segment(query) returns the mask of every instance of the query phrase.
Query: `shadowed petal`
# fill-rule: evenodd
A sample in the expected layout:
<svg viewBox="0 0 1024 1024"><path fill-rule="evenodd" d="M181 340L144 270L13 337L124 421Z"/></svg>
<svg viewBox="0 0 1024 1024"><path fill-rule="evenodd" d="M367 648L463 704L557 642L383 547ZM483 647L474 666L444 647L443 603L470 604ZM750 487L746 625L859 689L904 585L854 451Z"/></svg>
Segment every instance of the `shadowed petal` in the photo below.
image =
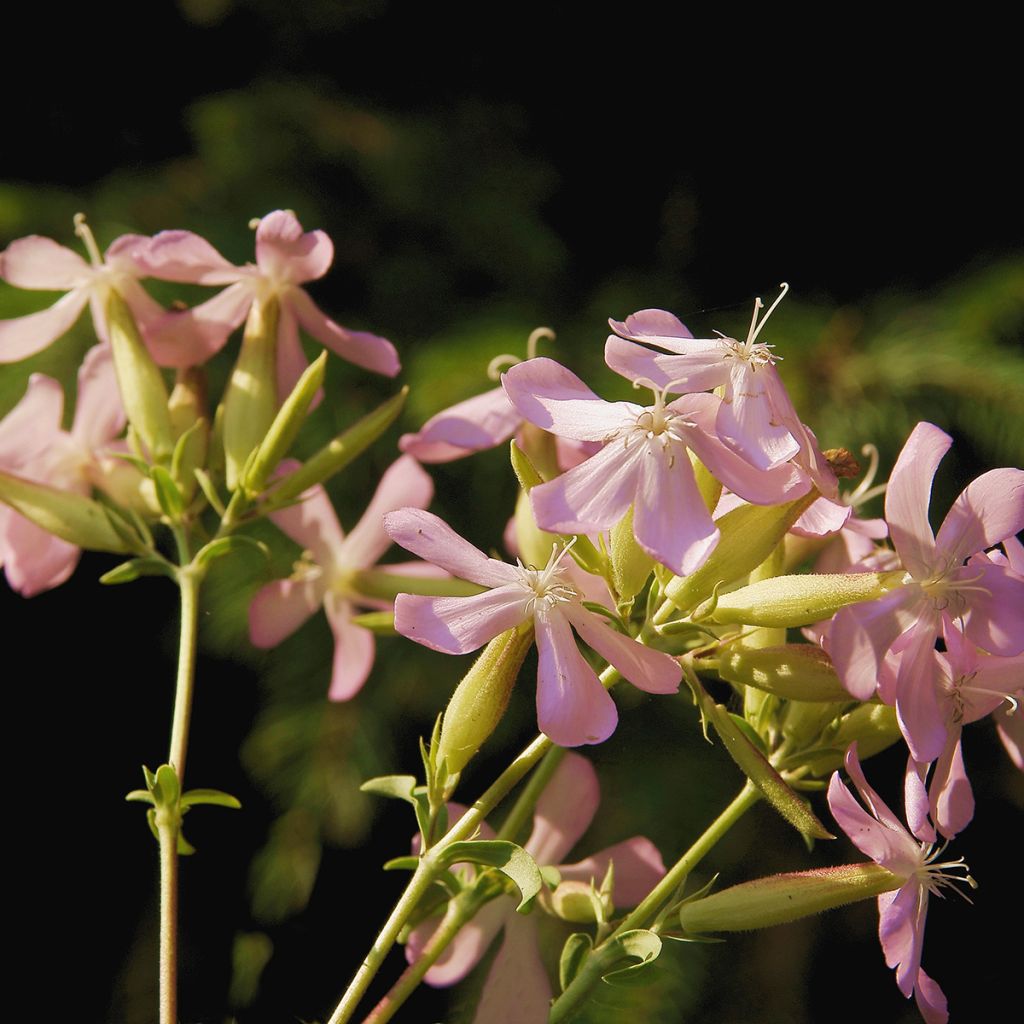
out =
<svg viewBox="0 0 1024 1024"><path fill-rule="evenodd" d="M223 347L229 336L245 319L254 297L249 280L243 280L230 286L200 305L183 312L169 312L148 327L146 334L146 343L156 362L162 366L182 368L203 363Z"/></svg>
<svg viewBox="0 0 1024 1024"><path fill-rule="evenodd" d="M1004 468L987 472L970 483L958 497L950 509L937 535L936 548L938 555L955 564L1014 535L1024 528L1024 470Z"/></svg>
<svg viewBox="0 0 1024 1024"><path fill-rule="evenodd" d="M929 575L936 561L935 543L928 517L932 482L939 463L952 444L951 438L938 428L928 422L920 422L914 429L903 448L891 474L885 498L885 516L893 543L905 567L917 579L924 579Z"/></svg>
<svg viewBox="0 0 1024 1024"><path fill-rule="evenodd" d="M25 393L18 403L0 422L0 467L15 471L35 460L48 449L59 432L62 418L64 394L60 383L49 376L37 373L31 375Z"/></svg>
<svg viewBox="0 0 1024 1024"><path fill-rule="evenodd" d="M434 650L452 654L464 654L477 649L495 637L527 620L526 604L527 594L521 586L510 584L469 597L439 597L399 594L395 602L395 629L404 636Z"/></svg>
<svg viewBox="0 0 1024 1024"><path fill-rule="evenodd" d="M896 968L897 985L904 996L910 998L919 972L928 897L927 891L913 878L895 893L885 893L878 897L879 916L879 936L887 967Z"/></svg>
<svg viewBox="0 0 1024 1024"><path fill-rule="evenodd" d="M552 993L547 974L539 955L535 920L513 913L507 920L503 943L492 964L472 1024L537 1024L547 1019Z"/></svg>
<svg viewBox="0 0 1024 1024"><path fill-rule="evenodd" d="M755 369L748 363L739 360L732 370L730 384L717 415L716 425L718 435L727 445L757 468L766 470L779 465L797 454L801 447L787 427L777 421L770 398L769 377L776 372L770 365Z"/></svg>
<svg viewBox="0 0 1024 1024"><path fill-rule="evenodd" d="M936 982L927 975L923 968L919 968L914 990L915 1002L920 1013L926 1024L947 1024L949 1017L947 1000L942 990Z"/></svg>
<svg viewBox="0 0 1024 1024"><path fill-rule="evenodd" d="M665 868L659 851L647 837L637 836L606 849L572 865L559 865L558 869L563 880L592 881L599 887L604 878L610 862L614 862L613 904L618 907L633 907L642 901L665 874Z"/></svg>
<svg viewBox="0 0 1024 1024"><path fill-rule="evenodd" d="M912 630L906 648L901 655L896 683L896 708L901 731L915 760L922 763L931 762L941 754L946 742L947 730L944 713L939 703L936 688L939 670L934 653L934 644L938 631L937 624L931 616L922 616Z"/></svg>
<svg viewBox="0 0 1024 1024"><path fill-rule="evenodd" d="M533 829L525 847L539 865L544 866L558 864L581 838L596 814L600 801L600 789L596 772L588 759L574 753L567 753L537 802Z"/></svg>
<svg viewBox="0 0 1024 1024"><path fill-rule="evenodd" d="M327 593L324 606L335 641L332 665L332 676L327 698L333 701L344 701L353 697L363 686L371 671L375 655L375 640L372 632L351 622L353 606L333 593Z"/></svg>
<svg viewBox="0 0 1024 1024"><path fill-rule="evenodd" d="M320 608L323 598L322 589L310 581L299 581L288 579L281 579L271 582L259 590L251 601L248 614L250 639L254 646L261 648L273 648L296 631Z"/></svg>
<svg viewBox="0 0 1024 1024"><path fill-rule="evenodd" d="M88 351L78 372L78 387L74 417L71 434L90 450L106 444L118 435L125 426L126 418L117 381L110 346L98 345Z"/></svg>
<svg viewBox="0 0 1024 1024"><path fill-rule="evenodd" d="M466 976L484 956L495 937L505 925L507 920L515 916L515 904L510 897L501 897L483 906L456 934L452 941L424 976L424 981L434 987L447 987L456 983ZM434 916L414 928L410 934L405 950L407 962L413 963L419 958L441 922L441 918Z"/></svg>
<svg viewBox="0 0 1024 1024"><path fill-rule="evenodd" d="M0 510L0 560L11 588L26 598L56 587L68 579L77 565L81 554L81 549L49 533L11 509L5 507Z"/></svg>
<svg viewBox="0 0 1024 1024"><path fill-rule="evenodd" d="M201 236L185 230L171 230L158 233L151 239L148 246L137 254L136 262L152 277L156 279L213 286L232 284L248 274L247 269L234 266Z"/></svg>
<svg viewBox="0 0 1024 1024"><path fill-rule="evenodd" d="M535 618L539 656L537 698L538 723L541 730L556 744L568 746L603 742L614 730L617 723L617 712L614 702L578 650L568 621L557 609L549 612L539 606Z"/></svg>
<svg viewBox="0 0 1024 1024"><path fill-rule="evenodd" d="M973 818L975 805L972 789L967 776L962 754L962 747L958 730L956 736L951 735L942 754L936 762L932 779L929 787L931 815L940 833L949 840L964 829Z"/></svg>

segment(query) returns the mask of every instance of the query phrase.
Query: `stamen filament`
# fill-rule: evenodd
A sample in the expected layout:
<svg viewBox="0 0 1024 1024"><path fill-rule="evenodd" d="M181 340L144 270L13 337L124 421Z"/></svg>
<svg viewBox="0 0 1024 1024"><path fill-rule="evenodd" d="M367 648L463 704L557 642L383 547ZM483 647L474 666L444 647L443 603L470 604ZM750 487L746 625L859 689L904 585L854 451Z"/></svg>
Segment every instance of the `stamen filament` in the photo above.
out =
<svg viewBox="0 0 1024 1024"><path fill-rule="evenodd" d="M93 266L99 267L103 265L103 259L93 234L87 223L84 213L79 212L74 215L73 219L75 234L82 239Z"/></svg>

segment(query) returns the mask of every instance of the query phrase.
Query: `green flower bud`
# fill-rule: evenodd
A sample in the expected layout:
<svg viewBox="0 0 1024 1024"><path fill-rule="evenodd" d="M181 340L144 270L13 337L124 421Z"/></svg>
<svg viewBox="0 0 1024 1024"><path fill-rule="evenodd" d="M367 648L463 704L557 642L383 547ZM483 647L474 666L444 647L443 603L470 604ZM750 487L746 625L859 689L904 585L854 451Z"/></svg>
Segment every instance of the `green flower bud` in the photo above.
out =
<svg viewBox="0 0 1024 1024"><path fill-rule="evenodd" d="M533 639L533 621L503 633L490 641L456 689L444 713L436 757L437 765L443 765L450 776L459 773L496 728L504 713L520 668Z"/></svg>
<svg viewBox="0 0 1024 1024"><path fill-rule="evenodd" d="M746 931L786 923L860 900L872 898L900 887L905 880L877 864L865 863L772 876L741 884L683 905L679 915L683 930L693 933L728 931Z"/></svg>
<svg viewBox="0 0 1024 1024"><path fill-rule="evenodd" d="M633 509L631 505L626 514L611 531L609 556L612 580L619 597L627 601L635 597L645 585L654 567L654 559L637 543L633 529Z"/></svg>
<svg viewBox="0 0 1024 1024"><path fill-rule="evenodd" d="M593 923L612 918L613 908L610 901L599 894L590 883L570 880L561 882L555 889L545 903L553 915L563 920L574 923Z"/></svg>
<svg viewBox="0 0 1024 1024"><path fill-rule="evenodd" d="M859 757L862 761L888 748L900 740L901 736L895 708L879 703L864 703L842 716L834 733L825 737L825 742L837 753L823 756L808 764L814 775L821 777L841 768L845 752L853 742L857 741Z"/></svg>
<svg viewBox="0 0 1024 1024"><path fill-rule="evenodd" d="M810 644L795 644L761 648L752 648L742 642L734 642L720 651L717 668L720 677L730 683L750 686L788 699L817 702L840 702L853 700L842 684L827 654L818 647Z"/></svg>
<svg viewBox="0 0 1024 1024"><path fill-rule="evenodd" d="M762 580L723 595L714 595L694 610L692 619L723 624L740 624L774 627L797 627L828 619L841 608L852 603L874 600L898 585L905 575L902 571L838 574L814 574L779 576Z"/></svg>
<svg viewBox="0 0 1024 1024"><path fill-rule="evenodd" d="M562 546L558 535L541 530L536 524L527 491L520 490L515 507L514 520L515 533L520 557L524 565L545 565L554 546Z"/></svg>

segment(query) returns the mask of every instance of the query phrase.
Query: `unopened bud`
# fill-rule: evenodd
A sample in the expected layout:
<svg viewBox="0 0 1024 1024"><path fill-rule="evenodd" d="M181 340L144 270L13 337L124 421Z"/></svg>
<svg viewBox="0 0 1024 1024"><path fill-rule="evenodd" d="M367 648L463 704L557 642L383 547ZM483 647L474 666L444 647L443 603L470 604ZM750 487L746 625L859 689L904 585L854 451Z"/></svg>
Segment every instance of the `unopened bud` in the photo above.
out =
<svg viewBox="0 0 1024 1024"><path fill-rule="evenodd" d="M835 750L835 754L827 754L808 764L812 774L822 777L842 767L845 752L853 741L857 743L859 756L862 760L881 752L900 740L901 734L895 708L879 703L864 703L842 716L835 731L825 738L829 747Z"/></svg>
<svg viewBox="0 0 1024 1024"><path fill-rule="evenodd" d="M654 559L640 546L635 537L633 527L633 509L631 505L627 512L610 533L610 544L609 555L612 580L619 597L626 600L634 598L644 587L654 567Z"/></svg>
<svg viewBox="0 0 1024 1024"><path fill-rule="evenodd" d="M718 663L719 676L728 682L750 686L788 699L815 702L847 702L851 697L841 682L827 654L812 644L795 644L761 648L752 648L736 641L720 651Z"/></svg>
<svg viewBox="0 0 1024 1024"><path fill-rule="evenodd" d="M546 904L554 916L569 922L587 924L609 919L614 913L610 901L600 895L591 884L580 881L569 880L561 882L555 889Z"/></svg>

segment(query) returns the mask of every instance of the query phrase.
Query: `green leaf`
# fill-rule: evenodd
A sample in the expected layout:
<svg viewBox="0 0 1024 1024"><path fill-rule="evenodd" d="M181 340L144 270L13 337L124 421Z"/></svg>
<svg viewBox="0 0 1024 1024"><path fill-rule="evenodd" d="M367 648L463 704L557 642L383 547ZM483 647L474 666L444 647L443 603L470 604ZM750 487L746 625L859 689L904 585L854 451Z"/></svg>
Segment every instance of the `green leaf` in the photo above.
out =
<svg viewBox="0 0 1024 1024"><path fill-rule="evenodd" d="M749 742L760 752L766 756L767 750L764 740L744 717L730 712L729 716L738 729L742 732Z"/></svg>
<svg viewBox="0 0 1024 1024"><path fill-rule="evenodd" d="M407 870L414 871L419 865L419 857L409 855L395 858L388 861L383 865L383 870L387 871L398 870Z"/></svg>
<svg viewBox="0 0 1024 1024"><path fill-rule="evenodd" d="M150 470L150 476L154 484L157 499L161 509L170 519L175 520L180 518L185 506L184 500L182 495L167 469L161 466L153 466Z"/></svg>
<svg viewBox="0 0 1024 1024"><path fill-rule="evenodd" d="M378 636L398 636L394 623L394 611L377 611L369 612L354 616L350 619L352 623L367 629Z"/></svg>
<svg viewBox="0 0 1024 1024"><path fill-rule="evenodd" d="M578 932L569 936L563 947L559 964L559 983L563 991L570 985L577 975L593 948L593 942L589 934L582 932Z"/></svg>
<svg viewBox="0 0 1024 1024"><path fill-rule="evenodd" d="M153 795L147 790L132 790L125 796L125 800L131 802L145 802L153 805Z"/></svg>
<svg viewBox="0 0 1024 1024"><path fill-rule="evenodd" d="M143 576L162 576L174 579L174 567L161 558L137 558L124 562L105 573L99 579L100 583L106 585L116 585L131 582Z"/></svg>
<svg viewBox="0 0 1024 1024"><path fill-rule="evenodd" d="M444 849L442 861L446 866L463 860L496 868L514 882L520 891L521 900L516 909L520 913L527 912L528 903L540 892L543 885L541 873L532 857L521 847L505 840L474 840L454 843Z"/></svg>
<svg viewBox="0 0 1024 1024"><path fill-rule="evenodd" d="M533 487L544 482L543 478L534 466L528 455L522 450L516 441L512 440L510 444L510 455L512 467L522 490L528 493Z"/></svg>
<svg viewBox="0 0 1024 1024"><path fill-rule="evenodd" d="M649 970L662 951L662 942L659 936L653 932L643 929L637 929L622 934L614 943L624 957L637 958L639 962L603 975L602 981L614 986L629 986L646 984L650 980L648 976Z"/></svg>
<svg viewBox="0 0 1024 1024"><path fill-rule="evenodd" d="M234 534L229 536L218 538L209 542L196 554L196 562L200 565L206 565L220 557L239 550L255 550L265 559L270 560L270 551L266 544L253 538L239 534Z"/></svg>
<svg viewBox="0 0 1024 1024"><path fill-rule="evenodd" d="M155 800L158 805L171 806L177 805L180 797L180 784L174 768L168 764L159 766L156 772L152 789Z"/></svg>
<svg viewBox="0 0 1024 1024"><path fill-rule="evenodd" d="M209 474L203 469L197 468L192 472L202 491L210 505L222 519L226 512L226 509Z"/></svg>
<svg viewBox="0 0 1024 1024"><path fill-rule="evenodd" d="M385 797L404 800L410 803L416 803L413 792L417 785L417 779L410 775L387 775L366 780L360 787L360 791Z"/></svg>
<svg viewBox="0 0 1024 1024"><path fill-rule="evenodd" d="M242 805L240 801L232 795L219 790L207 788L200 788L188 791L182 795L180 803L182 808L200 805L212 805L235 809L240 809Z"/></svg>

